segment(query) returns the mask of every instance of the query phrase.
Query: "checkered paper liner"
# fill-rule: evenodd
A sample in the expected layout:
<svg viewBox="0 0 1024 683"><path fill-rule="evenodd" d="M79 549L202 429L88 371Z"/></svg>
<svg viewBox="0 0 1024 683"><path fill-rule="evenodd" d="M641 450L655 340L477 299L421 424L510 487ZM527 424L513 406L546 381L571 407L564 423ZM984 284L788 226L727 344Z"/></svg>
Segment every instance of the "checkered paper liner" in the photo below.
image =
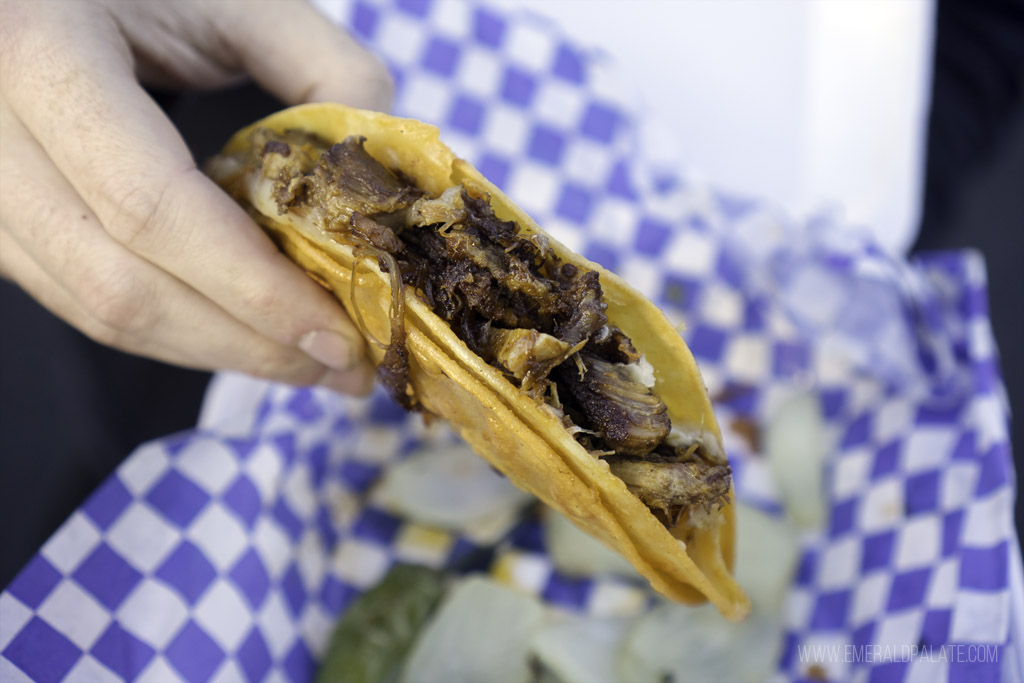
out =
<svg viewBox="0 0 1024 683"><path fill-rule="evenodd" d="M654 160L644 147L644 123L605 61L576 47L545 23L469 2L320 3L321 9L384 58L397 78L396 113L438 124L446 141L507 192L562 242L623 275L688 327L683 332L704 374L726 434L739 499L777 513L782 508L757 442L744 436L743 423L764 425L789 397L810 391L820 399L831 445L824 482L830 508L825 530L807 536L786 605L784 643L775 678L787 680L825 673L829 680L998 680L1004 672L1014 610L1009 585L1021 580L1013 518L1014 482L1006 425L1008 412L987 315L984 263L972 252L934 254L909 263L895 261L827 217L796 225L770 206L717 192ZM450 431L404 413L380 392L363 401L221 374L210 388L198 428L142 446L74 513L0 596L0 681L310 681L338 614L398 560L456 569L488 569L565 609L598 616L636 614L650 602L646 587L625 579L570 577L553 570L537 520L530 515L512 528L447 533L399 516L375 503L371 489L385 467L425 444L440 447L457 442ZM905 657L906 647L954 653L964 646L987 646L995 657ZM835 648L857 648L861 656L827 656Z"/></svg>

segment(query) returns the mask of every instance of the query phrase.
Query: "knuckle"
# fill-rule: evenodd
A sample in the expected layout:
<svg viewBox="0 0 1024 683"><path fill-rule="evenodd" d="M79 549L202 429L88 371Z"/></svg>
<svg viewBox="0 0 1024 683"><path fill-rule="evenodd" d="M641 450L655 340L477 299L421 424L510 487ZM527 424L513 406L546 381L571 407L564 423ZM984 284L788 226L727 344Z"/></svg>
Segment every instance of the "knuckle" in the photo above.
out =
<svg viewBox="0 0 1024 683"><path fill-rule="evenodd" d="M138 173L130 168L107 173L105 182L100 186L99 193L109 205L109 217L104 223L107 230L116 240L131 250L140 253L151 251L168 237L169 232L180 222L181 205L174 201L175 191L184 175L190 172L173 173L168 176L148 182L139 182Z"/></svg>
<svg viewBox="0 0 1024 683"><path fill-rule="evenodd" d="M105 192L114 208L113 216L107 223L108 229L114 238L129 248L134 248L148 239L157 229L159 197L146 189L124 184L113 180L110 184L113 188Z"/></svg>
<svg viewBox="0 0 1024 683"><path fill-rule="evenodd" d="M155 321L155 308L152 304L151 286L130 270L106 267L87 275L82 285L81 296L84 306L103 328L103 342L112 345L124 345L126 337L135 337L153 328Z"/></svg>
<svg viewBox="0 0 1024 683"><path fill-rule="evenodd" d="M277 320L285 307L285 303L275 290L261 289L247 293L242 300L243 309L247 311L254 319L268 323Z"/></svg>

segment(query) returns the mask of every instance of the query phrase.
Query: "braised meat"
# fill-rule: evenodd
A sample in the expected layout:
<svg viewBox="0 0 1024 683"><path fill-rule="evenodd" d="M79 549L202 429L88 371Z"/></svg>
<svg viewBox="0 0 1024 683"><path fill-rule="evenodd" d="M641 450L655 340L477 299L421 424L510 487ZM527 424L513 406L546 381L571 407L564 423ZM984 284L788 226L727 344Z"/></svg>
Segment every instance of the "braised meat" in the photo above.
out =
<svg viewBox="0 0 1024 683"><path fill-rule="evenodd" d="M653 451L670 434L671 424L665 404L638 376L636 365L610 362L581 350L579 357L582 369L568 362L558 366L556 377L561 387L565 388L594 430L601 434L606 445L620 455L643 456ZM563 392L563 400L569 400Z"/></svg>
<svg viewBox="0 0 1024 683"><path fill-rule="evenodd" d="M280 136L261 130L263 174L275 179L273 195L281 211L310 212L319 225L363 253L375 255L382 271L392 278L391 334L378 375L393 397L408 408L416 407L408 381L408 358L401 318L402 286L412 287L472 350L501 371L528 396L555 411L574 437L595 456L606 458L612 472L669 527L691 507L721 505L730 490L730 470L724 459L709 456L698 442L676 444L666 406L655 391L653 371L623 332L608 323L598 273L560 260L551 250L545 237L522 233L515 223L497 218L486 197L459 185L436 197L427 197L405 177L386 168L363 149L365 138L351 137L330 147L297 131Z"/></svg>
<svg viewBox="0 0 1024 683"><path fill-rule="evenodd" d="M698 506L706 509L727 499L730 487L731 472L728 465L713 464L700 459L684 460L651 455L643 459L627 458L612 456L607 458L612 473L624 481L631 492L655 512L669 526L673 526L684 513Z"/></svg>

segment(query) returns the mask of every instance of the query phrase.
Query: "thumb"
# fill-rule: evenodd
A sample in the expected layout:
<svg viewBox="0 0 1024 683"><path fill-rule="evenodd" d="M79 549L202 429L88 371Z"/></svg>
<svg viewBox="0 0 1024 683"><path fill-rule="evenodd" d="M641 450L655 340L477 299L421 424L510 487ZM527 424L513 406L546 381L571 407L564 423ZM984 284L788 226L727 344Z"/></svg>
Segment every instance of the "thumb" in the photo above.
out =
<svg viewBox="0 0 1024 683"><path fill-rule="evenodd" d="M217 3L229 16L218 17L222 38L234 50L245 69L260 85L288 104L321 101L331 101L362 108L386 111L390 109L393 93L393 81L385 65L343 30L335 26L304 0L280 0L266 3Z"/></svg>

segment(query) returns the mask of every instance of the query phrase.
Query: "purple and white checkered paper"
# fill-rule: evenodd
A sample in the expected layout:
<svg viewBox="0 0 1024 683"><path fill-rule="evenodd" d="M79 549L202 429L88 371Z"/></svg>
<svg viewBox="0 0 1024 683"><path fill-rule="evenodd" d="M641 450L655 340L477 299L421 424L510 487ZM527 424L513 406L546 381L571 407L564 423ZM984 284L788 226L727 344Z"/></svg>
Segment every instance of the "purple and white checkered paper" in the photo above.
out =
<svg viewBox="0 0 1024 683"><path fill-rule="evenodd" d="M639 149L645 122L630 106L609 65L565 41L555 27L470 2L321 2L324 13L350 29L389 63L398 84L396 113L436 123L453 149L473 162L564 243L623 275L681 321L725 427L739 498L772 511L781 509L765 463L737 426L748 419L762 425L794 394L811 392L821 399L830 441L825 487L831 509L825 530L807 536L786 607L785 641L776 676L781 681L826 672L829 680L999 680L1006 672L1014 610L1009 588L1021 575L1012 512L1014 493L1006 404L987 315L984 264L977 254L957 251L900 263L824 219L796 226L767 206L723 194L649 161ZM366 402L221 374L209 391L198 429L142 446L64 524L0 596L0 681L310 681L338 614L397 560L443 567L502 566L501 575L557 605L588 615L629 614L645 608L646 588L624 579L565 577L552 569L535 519L514 528L496 557L478 553L494 533L448 533L405 519L375 502L371 489L384 467L425 444L443 448L456 437L400 410L380 392ZM932 656L905 656L909 647Z"/></svg>

